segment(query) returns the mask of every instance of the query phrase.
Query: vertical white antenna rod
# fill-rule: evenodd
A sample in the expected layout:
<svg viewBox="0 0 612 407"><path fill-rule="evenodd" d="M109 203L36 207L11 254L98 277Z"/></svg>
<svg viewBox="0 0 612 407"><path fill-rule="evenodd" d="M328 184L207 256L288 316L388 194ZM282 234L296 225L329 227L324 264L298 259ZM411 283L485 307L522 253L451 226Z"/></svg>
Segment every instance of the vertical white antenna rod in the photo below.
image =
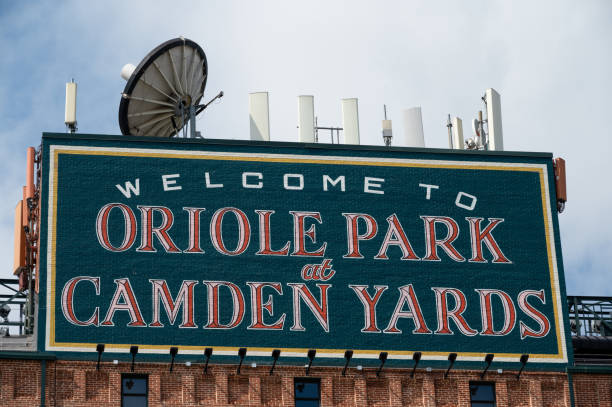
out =
<svg viewBox="0 0 612 407"><path fill-rule="evenodd" d="M500 96L498 92L491 88L488 88L485 93L485 100L487 112L487 121L488 135L487 139L488 143L488 149L490 150L503 151L503 133L502 126L501 105Z"/></svg>
<svg viewBox="0 0 612 407"><path fill-rule="evenodd" d="M358 107L358 98L348 98L341 101L342 107L342 124L344 135L344 144L360 144L359 122Z"/></svg>
<svg viewBox="0 0 612 407"><path fill-rule="evenodd" d="M73 80L66 84L65 114L65 123L69 132L71 133L75 133L77 129L76 110L77 84Z"/></svg>
<svg viewBox="0 0 612 407"><path fill-rule="evenodd" d="M314 97L310 95L302 95L298 97L298 128L299 142L310 143L315 143L315 129L314 106Z"/></svg>
<svg viewBox="0 0 612 407"><path fill-rule="evenodd" d="M464 149L464 140L462 124L462 120L456 116L451 119L452 133L452 144L453 144L452 148L457 149Z"/></svg>
<svg viewBox="0 0 612 407"><path fill-rule="evenodd" d="M404 141L406 146L411 147L425 147L424 138L421 109L420 107L414 107L403 111L404 127Z"/></svg>
<svg viewBox="0 0 612 407"><path fill-rule="evenodd" d="M450 114L448 114L447 119L447 125L446 125L448 132L448 141L449 149L453 149L453 139L452 134L453 134L452 130L453 124L452 126L451 118Z"/></svg>
<svg viewBox="0 0 612 407"><path fill-rule="evenodd" d="M249 107L250 129L250 139L258 141L270 141L269 110L269 99L268 92L256 92L249 94Z"/></svg>

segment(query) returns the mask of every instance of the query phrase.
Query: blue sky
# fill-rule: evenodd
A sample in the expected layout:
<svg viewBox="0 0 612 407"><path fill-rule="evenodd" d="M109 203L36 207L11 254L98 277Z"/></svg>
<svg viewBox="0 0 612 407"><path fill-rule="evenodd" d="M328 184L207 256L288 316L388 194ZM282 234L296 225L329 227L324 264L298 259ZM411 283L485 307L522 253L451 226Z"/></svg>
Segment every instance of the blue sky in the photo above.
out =
<svg viewBox="0 0 612 407"><path fill-rule="evenodd" d="M296 95L313 94L320 125L341 125L340 98L358 97L362 144L382 144L380 124L383 104L387 104L396 134L401 133L400 110L414 106L422 106L426 146L447 147L445 122L447 113L463 117L466 133L471 119L482 106L480 98L490 86L501 92L505 150L551 152L567 160L569 201L560 221L568 295L612 295L612 239L608 205L612 198L607 172L612 149L609 96L612 92L612 6L610 2L528 1L437 2L381 1L304 1L219 1L181 2L180 9L165 2L0 2L0 190L0 277L10 277L13 259L13 215L25 178L25 151L28 146L39 146L42 131L63 132L64 87L73 77L79 86L77 111L80 133L120 134L117 118L120 94L125 84L118 74L126 62L137 64L149 51L163 41L182 35L199 43L207 54L209 68L206 101L222 89L227 96L200 117L198 126L208 138L248 139L248 92L269 91L272 140L297 141Z"/></svg>

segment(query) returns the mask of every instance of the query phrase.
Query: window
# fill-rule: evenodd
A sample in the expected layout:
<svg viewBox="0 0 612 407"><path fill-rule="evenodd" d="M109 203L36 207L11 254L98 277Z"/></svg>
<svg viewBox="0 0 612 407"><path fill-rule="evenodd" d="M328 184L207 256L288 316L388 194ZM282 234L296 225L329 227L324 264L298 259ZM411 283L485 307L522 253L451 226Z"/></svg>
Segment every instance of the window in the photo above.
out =
<svg viewBox="0 0 612 407"><path fill-rule="evenodd" d="M470 382L470 396L471 406L484 407L496 407L495 396L495 388L494 383L490 382Z"/></svg>
<svg viewBox="0 0 612 407"><path fill-rule="evenodd" d="M294 381L294 391L295 407L320 407L320 379L306 378L296 378Z"/></svg>
<svg viewBox="0 0 612 407"><path fill-rule="evenodd" d="M121 384L122 400L121 407L147 407L148 403L148 377L144 375L123 374Z"/></svg>

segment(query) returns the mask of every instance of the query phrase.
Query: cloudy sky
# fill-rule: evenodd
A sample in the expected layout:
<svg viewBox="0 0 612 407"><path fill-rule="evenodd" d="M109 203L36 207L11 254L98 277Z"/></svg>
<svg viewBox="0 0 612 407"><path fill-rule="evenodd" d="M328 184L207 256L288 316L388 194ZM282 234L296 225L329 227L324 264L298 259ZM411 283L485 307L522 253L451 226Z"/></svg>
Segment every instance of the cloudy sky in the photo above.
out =
<svg viewBox="0 0 612 407"><path fill-rule="evenodd" d="M78 120L80 133L120 134L117 118L120 93L125 85L118 72L127 61L136 64L159 43L181 35L200 43L207 55L209 67L206 101L221 89L227 96L204 113L197 124L205 137L244 139L249 137L248 92L270 91L271 139L297 142L297 94L315 95L315 109L321 125L341 125L340 98L358 97L362 144L382 144L380 123L383 104L387 104L396 135L402 133L400 110L414 106L422 106L426 147L447 147L445 120L448 113L462 117L466 125L482 107L480 98L489 86L501 93L505 150L551 152L567 160L569 201L560 221L568 294L612 296L612 224L606 208L612 201L612 185L607 174L612 145L610 118L612 86L612 3L608 1L437 1L256 1L180 2L180 7L154 1L62 2L0 2L0 255L0 278L11 277L13 246L13 215L25 178L25 151L28 146L39 146L42 131L65 132L63 121L65 83L73 78L78 84Z"/></svg>

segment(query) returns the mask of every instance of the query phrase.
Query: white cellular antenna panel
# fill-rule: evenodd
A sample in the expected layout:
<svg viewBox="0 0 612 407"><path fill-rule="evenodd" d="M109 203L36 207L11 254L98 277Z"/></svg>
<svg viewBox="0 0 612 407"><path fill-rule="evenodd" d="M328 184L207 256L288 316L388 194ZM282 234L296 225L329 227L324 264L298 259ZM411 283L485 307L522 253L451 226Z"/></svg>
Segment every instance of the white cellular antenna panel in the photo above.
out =
<svg viewBox="0 0 612 407"><path fill-rule="evenodd" d="M425 147L423 126L422 121L421 107L414 107L403 111L404 131L404 144L408 147Z"/></svg>
<svg viewBox="0 0 612 407"><path fill-rule="evenodd" d="M358 105L358 98L348 98L346 99L342 99L342 123L344 138L344 144L354 144L359 145L360 143L359 124Z"/></svg>
<svg viewBox="0 0 612 407"><path fill-rule="evenodd" d="M299 142L310 143L315 143L314 118L314 97L310 95L302 95L298 97L298 127Z"/></svg>
<svg viewBox="0 0 612 407"><path fill-rule="evenodd" d="M451 148L456 149L464 149L464 141L462 124L462 120L456 116L451 119L452 129L452 144Z"/></svg>
<svg viewBox="0 0 612 407"><path fill-rule="evenodd" d="M391 146L392 140L392 121L386 119L382 121L382 131L383 141L386 146Z"/></svg>
<svg viewBox="0 0 612 407"><path fill-rule="evenodd" d="M269 112L269 101L268 92L249 93L249 106L250 128L250 139L260 141L270 141Z"/></svg>
<svg viewBox="0 0 612 407"><path fill-rule="evenodd" d="M488 149L490 150L503 151L503 135L502 124L501 105L500 96L498 92L491 88L486 90L485 95L487 110L488 143Z"/></svg>
<svg viewBox="0 0 612 407"><path fill-rule="evenodd" d="M77 88L77 84L73 82L68 82L70 83L66 83L66 89L65 120L65 124L68 126L75 126L77 121L76 120L76 106Z"/></svg>

